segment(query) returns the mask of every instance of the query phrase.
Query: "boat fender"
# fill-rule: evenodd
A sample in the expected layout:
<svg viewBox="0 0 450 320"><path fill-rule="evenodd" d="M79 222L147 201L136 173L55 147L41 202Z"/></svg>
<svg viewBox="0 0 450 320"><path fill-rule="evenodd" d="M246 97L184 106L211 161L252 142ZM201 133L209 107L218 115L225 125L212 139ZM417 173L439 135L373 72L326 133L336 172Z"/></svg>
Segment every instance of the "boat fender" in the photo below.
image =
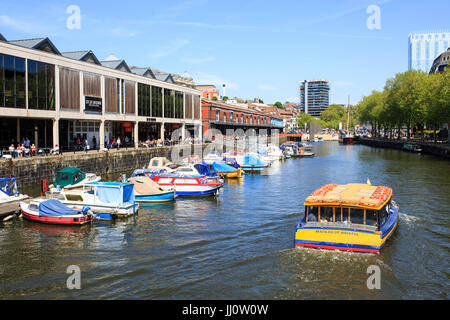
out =
<svg viewBox="0 0 450 320"><path fill-rule="evenodd" d="M87 206L83 206L82 210L80 211L85 215L86 215L90 209L91 208Z"/></svg>

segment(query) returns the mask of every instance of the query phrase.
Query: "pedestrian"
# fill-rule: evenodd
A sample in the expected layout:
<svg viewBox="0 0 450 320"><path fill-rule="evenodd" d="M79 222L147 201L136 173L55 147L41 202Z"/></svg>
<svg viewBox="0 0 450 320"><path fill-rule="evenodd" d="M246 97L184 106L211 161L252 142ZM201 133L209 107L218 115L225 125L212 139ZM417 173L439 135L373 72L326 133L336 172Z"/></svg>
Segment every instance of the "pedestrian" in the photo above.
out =
<svg viewBox="0 0 450 320"><path fill-rule="evenodd" d="M18 158L22 158L22 149L20 144L18 144L16 150L17 156Z"/></svg>
<svg viewBox="0 0 450 320"><path fill-rule="evenodd" d="M16 158L17 156L17 152L15 151L14 144L11 144L9 148L9 150L11 154L12 158Z"/></svg>
<svg viewBox="0 0 450 320"><path fill-rule="evenodd" d="M120 144L121 142L120 135L117 139L117 149L120 149Z"/></svg>
<svg viewBox="0 0 450 320"><path fill-rule="evenodd" d="M95 137L94 135L92 140L93 144L93 149L96 149L97 147L96 135Z"/></svg>
<svg viewBox="0 0 450 320"><path fill-rule="evenodd" d="M80 137L78 137L76 142L77 148L77 150L81 150L81 142Z"/></svg>

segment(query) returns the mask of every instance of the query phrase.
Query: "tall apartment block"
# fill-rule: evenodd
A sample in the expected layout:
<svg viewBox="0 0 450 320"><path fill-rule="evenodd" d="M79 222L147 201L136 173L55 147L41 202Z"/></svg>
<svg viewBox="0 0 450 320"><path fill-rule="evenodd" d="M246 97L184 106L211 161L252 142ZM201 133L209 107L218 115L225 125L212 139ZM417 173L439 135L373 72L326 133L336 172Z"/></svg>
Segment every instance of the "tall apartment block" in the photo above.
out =
<svg viewBox="0 0 450 320"><path fill-rule="evenodd" d="M328 80L305 80L300 83L300 100L301 112L312 115L313 117L320 118L321 112L327 109L329 105L329 94L330 88Z"/></svg>
<svg viewBox="0 0 450 320"><path fill-rule="evenodd" d="M429 73L434 60L442 53L446 51L450 46L450 32L423 32L419 33L410 33L408 39L408 70L414 69L415 70L421 70L427 73Z"/></svg>

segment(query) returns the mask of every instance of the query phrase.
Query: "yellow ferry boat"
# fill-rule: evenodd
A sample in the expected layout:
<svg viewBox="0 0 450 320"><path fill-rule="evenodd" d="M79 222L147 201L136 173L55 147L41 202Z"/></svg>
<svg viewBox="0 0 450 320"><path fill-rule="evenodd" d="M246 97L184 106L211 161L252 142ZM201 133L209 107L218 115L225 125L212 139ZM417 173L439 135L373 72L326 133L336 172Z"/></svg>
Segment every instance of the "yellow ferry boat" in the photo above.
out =
<svg viewBox="0 0 450 320"><path fill-rule="evenodd" d="M393 190L387 187L353 183L345 185L328 184L313 192L305 201L305 215L297 227L295 237L295 246L302 247L362 252L378 253L392 235L398 223L398 216L399 208L393 200Z"/></svg>

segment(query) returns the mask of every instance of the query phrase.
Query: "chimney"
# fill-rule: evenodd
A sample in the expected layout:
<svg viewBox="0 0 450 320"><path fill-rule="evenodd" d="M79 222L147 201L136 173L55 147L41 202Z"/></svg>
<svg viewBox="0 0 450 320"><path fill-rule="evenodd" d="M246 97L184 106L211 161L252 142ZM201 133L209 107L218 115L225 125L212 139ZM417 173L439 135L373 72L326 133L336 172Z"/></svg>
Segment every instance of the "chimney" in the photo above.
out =
<svg viewBox="0 0 450 320"><path fill-rule="evenodd" d="M222 98L226 96L226 87L224 83L223 86Z"/></svg>

